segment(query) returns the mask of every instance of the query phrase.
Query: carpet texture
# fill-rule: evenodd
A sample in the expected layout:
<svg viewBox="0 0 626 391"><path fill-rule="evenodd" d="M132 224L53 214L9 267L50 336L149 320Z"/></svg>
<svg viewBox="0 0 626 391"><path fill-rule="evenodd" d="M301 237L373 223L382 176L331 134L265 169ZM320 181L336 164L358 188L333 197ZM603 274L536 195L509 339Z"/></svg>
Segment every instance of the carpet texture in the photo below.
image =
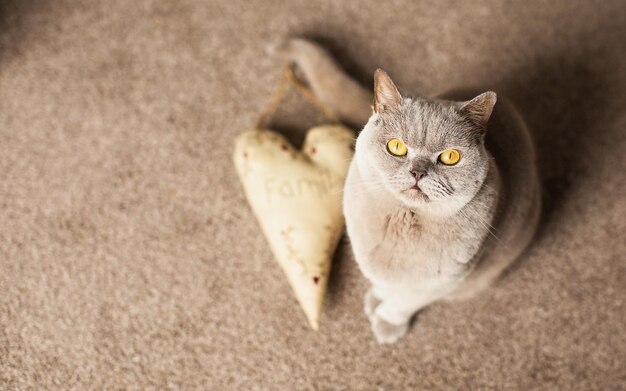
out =
<svg viewBox="0 0 626 391"><path fill-rule="evenodd" d="M409 389L626 390L626 72L626 3L622 1L390 1L171 1L14 1L0 1L0 389L405 390ZM310 330L246 202L231 160L234 137L249 128L274 91L280 77L281 62L264 54L265 45L291 34L310 35L329 47L358 80L369 85L375 68L384 67L404 90L428 96L458 86L481 85L511 97L526 117L537 141L545 201L541 231L525 256L483 296L463 304L436 304L421 312L411 333L397 345L381 346L374 341L361 307L366 284L344 239L336 255L319 333ZM293 94L274 122L297 142L308 125L321 119Z"/></svg>

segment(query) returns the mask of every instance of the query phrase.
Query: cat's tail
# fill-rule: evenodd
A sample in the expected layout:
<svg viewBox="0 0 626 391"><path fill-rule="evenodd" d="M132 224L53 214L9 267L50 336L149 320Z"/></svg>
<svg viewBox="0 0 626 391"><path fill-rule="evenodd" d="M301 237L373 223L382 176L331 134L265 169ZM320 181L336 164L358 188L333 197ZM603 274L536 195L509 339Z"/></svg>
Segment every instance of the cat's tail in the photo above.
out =
<svg viewBox="0 0 626 391"><path fill-rule="evenodd" d="M302 71L311 88L316 95L324 104L344 121L360 128L366 123L371 113L371 106L373 99L373 93L359 84L342 69L328 51L313 41L301 38L292 38L269 48L270 53L276 54L287 61L295 63Z"/></svg>

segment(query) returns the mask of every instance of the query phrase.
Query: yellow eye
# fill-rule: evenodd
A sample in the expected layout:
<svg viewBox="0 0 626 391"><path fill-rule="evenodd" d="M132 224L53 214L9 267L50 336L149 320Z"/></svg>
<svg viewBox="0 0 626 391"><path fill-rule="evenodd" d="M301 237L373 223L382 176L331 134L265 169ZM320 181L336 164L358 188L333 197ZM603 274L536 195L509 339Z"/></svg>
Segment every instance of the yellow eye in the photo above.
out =
<svg viewBox="0 0 626 391"><path fill-rule="evenodd" d="M408 150L406 146L401 140L397 139L390 139L387 144L387 148L388 152L395 156L404 156L406 155Z"/></svg>
<svg viewBox="0 0 626 391"><path fill-rule="evenodd" d="M447 165L454 165L459 162L460 158L460 153L458 150L454 149L450 149L442 152L439 156L439 161L444 164Z"/></svg>

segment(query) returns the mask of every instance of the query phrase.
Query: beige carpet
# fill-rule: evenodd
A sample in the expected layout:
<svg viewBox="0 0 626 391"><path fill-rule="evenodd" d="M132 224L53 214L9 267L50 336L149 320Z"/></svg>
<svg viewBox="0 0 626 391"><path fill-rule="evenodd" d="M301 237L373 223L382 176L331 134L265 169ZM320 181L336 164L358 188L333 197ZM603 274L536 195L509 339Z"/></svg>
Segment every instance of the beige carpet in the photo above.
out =
<svg viewBox="0 0 626 391"><path fill-rule="evenodd" d="M477 2L425 1L254 1L42 1L16 0L0 2L0 389L70 389L395 390L419 389L506 390L626 390L626 49L626 3L622 1ZM320 332L311 332L246 203L230 159L234 137L250 126L273 92L280 76L280 63L264 54L265 45L289 34L308 34L329 45L349 70L367 84L375 67L384 67L405 90L428 95L456 86L479 83L513 97L525 114L539 145L546 204L543 226L534 245L516 267L483 296L465 304L436 304L422 312L409 336L394 346L379 346L372 337L361 304L366 285L345 242L336 255ZM279 124L296 140L315 117L302 101L293 99Z"/></svg>

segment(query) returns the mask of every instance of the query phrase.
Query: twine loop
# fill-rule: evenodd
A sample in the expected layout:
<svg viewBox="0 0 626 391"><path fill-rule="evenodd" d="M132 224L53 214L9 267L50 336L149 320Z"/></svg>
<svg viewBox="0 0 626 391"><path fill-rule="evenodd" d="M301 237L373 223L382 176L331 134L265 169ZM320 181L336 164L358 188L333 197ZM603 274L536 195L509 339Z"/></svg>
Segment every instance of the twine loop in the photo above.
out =
<svg viewBox="0 0 626 391"><path fill-rule="evenodd" d="M288 64L284 67L282 78L276 92L272 99L264 111L260 115L256 123L256 128L261 129L268 119L278 108L286 93L289 86L291 86L323 114L327 119L336 124L340 124L341 122L335 114L324 104L317 98L309 86L296 78L292 65Z"/></svg>

